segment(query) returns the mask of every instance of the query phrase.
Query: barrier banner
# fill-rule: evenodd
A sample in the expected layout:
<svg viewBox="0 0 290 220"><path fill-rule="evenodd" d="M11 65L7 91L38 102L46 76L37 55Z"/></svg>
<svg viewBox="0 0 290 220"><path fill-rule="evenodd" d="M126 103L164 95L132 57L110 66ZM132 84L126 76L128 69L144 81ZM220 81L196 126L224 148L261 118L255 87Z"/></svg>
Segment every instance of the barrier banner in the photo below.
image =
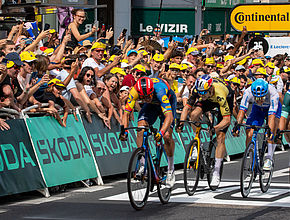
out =
<svg viewBox="0 0 290 220"><path fill-rule="evenodd" d="M111 130L108 129L97 115L93 114L92 117L93 123L88 123L86 119L82 116L84 126L88 136L90 142L100 170L101 176L105 176L118 174L127 172L128 168L129 161L132 153L137 147L136 142L136 136L134 132L130 130L128 137L128 141L124 142L120 141L119 138L120 126L118 122L113 118L111 120Z"/></svg>
<svg viewBox="0 0 290 220"><path fill-rule="evenodd" d="M6 131L0 131L0 196L20 193L45 188L45 184L42 178L41 174L30 140L24 121L25 120L19 119L9 120L6 122L10 125L10 130Z"/></svg>
<svg viewBox="0 0 290 220"><path fill-rule="evenodd" d="M62 127L54 118L49 116L36 118L30 118L26 119L26 122L42 169L47 186L49 187L97 177L97 173L95 163L90 146L83 126L78 115L79 122L76 121L73 115L69 115L67 119L67 123L66 127Z"/></svg>

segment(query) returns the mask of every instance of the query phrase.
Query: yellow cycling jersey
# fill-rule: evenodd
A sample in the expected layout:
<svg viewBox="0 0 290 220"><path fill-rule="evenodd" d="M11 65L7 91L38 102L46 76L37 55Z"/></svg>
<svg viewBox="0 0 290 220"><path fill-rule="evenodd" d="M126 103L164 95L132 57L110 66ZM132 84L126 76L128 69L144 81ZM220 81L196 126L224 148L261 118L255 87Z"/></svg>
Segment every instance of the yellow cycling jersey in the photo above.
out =
<svg viewBox="0 0 290 220"><path fill-rule="evenodd" d="M227 97L229 94L229 90L226 83L223 81L219 79L214 78L214 82L213 82L212 86L214 89L213 95L209 98L208 97L208 101L216 103L220 104L219 105L220 111L222 116L227 116L231 115L231 113L228 102L227 101Z"/></svg>

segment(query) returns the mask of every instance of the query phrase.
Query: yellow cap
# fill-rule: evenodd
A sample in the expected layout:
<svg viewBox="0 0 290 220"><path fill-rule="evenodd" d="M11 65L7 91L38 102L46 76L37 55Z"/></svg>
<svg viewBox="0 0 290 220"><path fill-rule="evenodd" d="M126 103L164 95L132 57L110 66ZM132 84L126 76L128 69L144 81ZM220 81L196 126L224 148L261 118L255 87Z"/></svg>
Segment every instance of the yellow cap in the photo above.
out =
<svg viewBox="0 0 290 220"><path fill-rule="evenodd" d="M220 63L217 63L216 67L218 68L222 68L220 69L224 68L224 65Z"/></svg>
<svg viewBox="0 0 290 220"><path fill-rule="evenodd" d="M264 66L267 67L268 67L272 69L275 69L275 66L273 62L269 62Z"/></svg>
<svg viewBox="0 0 290 220"><path fill-rule="evenodd" d="M30 62L37 60L37 59L34 53L30 51L23 51L20 55L21 61Z"/></svg>
<svg viewBox="0 0 290 220"><path fill-rule="evenodd" d="M255 59L252 61L252 65L256 65L260 64L260 65L264 66L263 62L261 62L263 61L259 59Z"/></svg>
<svg viewBox="0 0 290 220"><path fill-rule="evenodd" d="M183 71L181 70L186 70L189 66L183 63L183 64L180 65L180 70Z"/></svg>
<svg viewBox="0 0 290 220"><path fill-rule="evenodd" d="M164 56L161 54L155 54L153 57L153 59L154 61L159 62L164 61Z"/></svg>
<svg viewBox="0 0 290 220"><path fill-rule="evenodd" d="M214 65L215 63L215 61L213 57L209 58L206 58L205 65L211 64Z"/></svg>
<svg viewBox="0 0 290 220"><path fill-rule="evenodd" d="M240 84L240 79L237 77L235 77L230 80L233 84L234 83Z"/></svg>
<svg viewBox="0 0 290 220"><path fill-rule="evenodd" d="M138 54L141 53L143 53L144 56L149 54L148 53L148 52L144 50L140 50L139 49Z"/></svg>
<svg viewBox="0 0 290 220"><path fill-rule="evenodd" d="M53 79L48 82L48 87L54 86L54 85L64 88L66 88L62 81L56 78Z"/></svg>
<svg viewBox="0 0 290 220"><path fill-rule="evenodd" d="M127 59L123 59L122 61L121 59L121 62L129 64L127 63L129 63Z"/></svg>
<svg viewBox="0 0 290 220"><path fill-rule="evenodd" d="M100 50L105 50L106 46L106 45L100 42L95 42L92 47L91 50L97 49Z"/></svg>
<svg viewBox="0 0 290 220"><path fill-rule="evenodd" d="M111 69L110 73L114 74L118 73L125 76L126 74L124 70L120 68L116 67L115 67Z"/></svg>
<svg viewBox="0 0 290 220"><path fill-rule="evenodd" d="M289 67L283 71L285 71L285 73L286 73L290 72L290 68Z"/></svg>
<svg viewBox="0 0 290 220"><path fill-rule="evenodd" d="M134 66L133 70L137 70L142 72L146 72L146 68L142 65L140 64L136 64L138 65Z"/></svg>
<svg viewBox="0 0 290 220"><path fill-rule="evenodd" d="M228 56L225 56L224 61L227 62L229 60L234 59L234 56L230 55L226 55Z"/></svg>
<svg viewBox="0 0 290 220"><path fill-rule="evenodd" d="M181 66L180 65L176 63L172 63L171 65L170 63L169 69L179 69L180 71Z"/></svg>
<svg viewBox="0 0 290 220"><path fill-rule="evenodd" d="M258 68L255 74L257 75L258 74L262 74L267 76L267 74L266 70L262 67L260 68Z"/></svg>
<svg viewBox="0 0 290 220"><path fill-rule="evenodd" d="M239 65L244 65L250 57L248 56L242 60L236 63Z"/></svg>
<svg viewBox="0 0 290 220"><path fill-rule="evenodd" d="M115 57L117 56L115 55L113 55L109 58L108 62L113 62Z"/></svg>
<svg viewBox="0 0 290 220"><path fill-rule="evenodd" d="M198 52L199 52L197 48L193 47L192 47L188 48L188 49L186 53L186 55L187 55L195 51Z"/></svg>
<svg viewBox="0 0 290 220"><path fill-rule="evenodd" d="M53 54L54 50L53 48L49 48L43 51L43 53L47 56L49 56Z"/></svg>
<svg viewBox="0 0 290 220"><path fill-rule="evenodd" d="M50 29L49 32L50 33L52 34L56 32L56 30L54 29Z"/></svg>

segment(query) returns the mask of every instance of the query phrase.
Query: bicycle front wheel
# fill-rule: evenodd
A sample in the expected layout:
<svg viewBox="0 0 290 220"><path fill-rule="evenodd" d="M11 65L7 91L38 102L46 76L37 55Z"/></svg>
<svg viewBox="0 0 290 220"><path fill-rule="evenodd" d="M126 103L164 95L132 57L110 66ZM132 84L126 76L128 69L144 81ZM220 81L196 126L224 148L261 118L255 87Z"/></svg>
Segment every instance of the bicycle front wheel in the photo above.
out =
<svg viewBox="0 0 290 220"><path fill-rule="evenodd" d="M251 142L246 149L244 154L241 167L240 182L240 188L242 196L245 198L249 195L252 185L254 179L255 165L253 162L255 157L254 152L254 147L255 147L253 142Z"/></svg>
<svg viewBox="0 0 290 220"><path fill-rule="evenodd" d="M127 183L127 188L130 201L131 204L133 208L137 210L141 210L146 204L148 199L151 182L151 166L150 166L148 157L147 156L147 161L145 163L145 153L143 148L137 148L133 153L130 160L128 168Z"/></svg>
<svg viewBox="0 0 290 220"><path fill-rule="evenodd" d="M198 146L197 142L193 140L187 149L184 162L184 170L183 174L184 178L184 186L186 191L189 196L192 196L195 192L197 188L199 180L200 168L201 167L200 162L200 152L198 155Z"/></svg>
<svg viewBox="0 0 290 220"><path fill-rule="evenodd" d="M167 167L165 166L166 167L161 167L161 160L163 151L160 148L160 159L157 164L156 166L156 170L160 180L159 179L159 183L157 183L157 190L159 199L162 204L167 204L169 201L171 194L171 188L168 188L166 185L166 179L167 171L166 173Z"/></svg>
<svg viewBox="0 0 290 220"><path fill-rule="evenodd" d="M260 159L260 172L259 181L261 190L263 193L267 192L270 186L271 181L273 173L274 164L272 165L272 169L269 171L265 171L263 170L264 162L264 158L268 149L268 144L266 143L265 142L261 150Z"/></svg>

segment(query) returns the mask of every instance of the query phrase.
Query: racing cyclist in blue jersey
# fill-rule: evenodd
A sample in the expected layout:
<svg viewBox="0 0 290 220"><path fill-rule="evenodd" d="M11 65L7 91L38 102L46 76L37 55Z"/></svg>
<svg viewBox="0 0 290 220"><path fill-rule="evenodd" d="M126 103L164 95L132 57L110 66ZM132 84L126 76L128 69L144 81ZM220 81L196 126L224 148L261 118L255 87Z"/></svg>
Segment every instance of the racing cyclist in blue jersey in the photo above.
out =
<svg viewBox="0 0 290 220"><path fill-rule="evenodd" d="M240 129L239 123L240 125L243 121L243 120L248 109L249 103L252 102L253 104L251 112L248 117L246 123L248 125L253 125L262 126L264 123L264 119L268 116L268 124L271 130L271 137L268 141L268 153L264 162L263 170L267 171L271 171L273 164L273 156L276 146L273 141L274 136L276 131L275 126L275 117L279 118L281 116L281 112L278 108L279 99L279 95L277 91L274 87L269 85L265 80L261 79L256 79L251 86L245 90L240 106L240 109L237 117L237 121L232 131L234 136L238 136ZM246 147L250 143L253 133L253 129L246 129Z"/></svg>
<svg viewBox="0 0 290 220"><path fill-rule="evenodd" d="M172 135L175 122L176 112L176 102L177 104L176 96L174 92L166 81L162 79L158 78L141 77L132 88L130 91L129 97L125 108L125 112L122 118L122 123L124 127L124 132L120 134L120 140L126 140L129 132L125 129L129 126L129 117L134 108L136 101L140 100L144 103L138 117L138 126L146 126L154 124L159 116L161 120L161 127L158 133L154 137L156 141L161 141L163 137L165 143L164 145L166 153L168 157L168 169L166 181L166 185L171 188L172 188L175 182L174 165L174 156L175 144ZM138 131L137 136L137 146L141 147L143 140L143 131ZM140 162L143 166L145 163L145 158L141 158Z"/></svg>

